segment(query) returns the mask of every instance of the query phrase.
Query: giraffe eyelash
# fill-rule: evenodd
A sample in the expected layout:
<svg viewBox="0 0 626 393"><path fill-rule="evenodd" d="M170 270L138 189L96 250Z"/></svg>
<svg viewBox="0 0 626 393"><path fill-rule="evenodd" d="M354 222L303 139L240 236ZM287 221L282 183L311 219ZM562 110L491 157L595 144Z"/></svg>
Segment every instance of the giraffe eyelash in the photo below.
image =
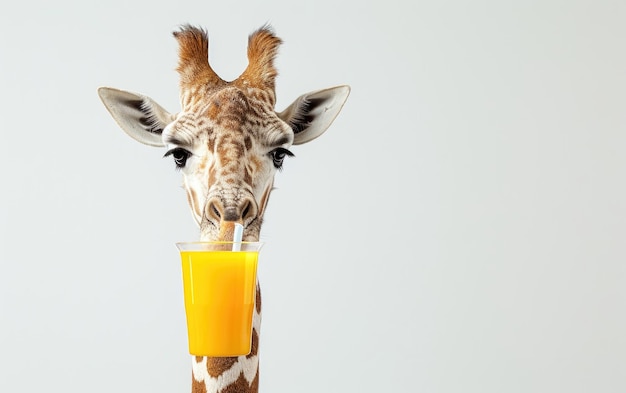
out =
<svg viewBox="0 0 626 393"><path fill-rule="evenodd" d="M171 155L174 159L175 164L177 170L184 168L188 159L192 154L187 150L179 147L176 147L166 152L163 157L167 157Z"/></svg>
<svg viewBox="0 0 626 393"><path fill-rule="evenodd" d="M280 147L271 151L269 154L273 161L273 164L277 170L282 171L284 158L288 156L289 157L294 157L295 155L290 151L284 148Z"/></svg>

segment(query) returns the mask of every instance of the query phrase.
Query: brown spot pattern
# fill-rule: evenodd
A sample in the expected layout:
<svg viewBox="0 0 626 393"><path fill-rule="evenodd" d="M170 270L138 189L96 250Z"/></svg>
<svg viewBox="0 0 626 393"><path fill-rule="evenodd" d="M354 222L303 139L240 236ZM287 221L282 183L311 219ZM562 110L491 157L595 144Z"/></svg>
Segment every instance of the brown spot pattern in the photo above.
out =
<svg viewBox="0 0 626 393"><path fill-rule="evenodd" d="M215 137L214 135L210 135L208 139L208 145L207 145L210 152L214 152L215 150Z"/></svg>
<svg viewBox="0 0 626 393"><path fill-rule="evenodd" d="M211 119L216 119L219 114L220 109L220 105L218 100L214 100L209 106L207 112L208 117Z"/></svg>
<svg viewBox="0 0 626 393"><path fill-rule="evenodd" d="M261 295L260 285L257 282L256 291L256 295L255 299L256 303L255 302L256 310L259 314L260 313L262 308Z"/></svg>
<svg viewBox="0 0 626 393"><path fill-rule="evenodd" d="M237 357L208 357L207 360L207 370L210 376L215 378L232 367L237 361Z"/></svg>
<svg viewBox="0 0 626 393"><path fill-rule="evenodd" d="M192 374L192 393L207 393L206 390L206 386L204 382L203 381L201 382L197 381Z"/></svg>
<svg viewBox="0 0 626 393"><path fill-rule="evenodd" d="M247 165L244 170L245 171L244 176L244 183L248 184L252 184L252 175L249 167Z"/></svg>
<svg viewBox="0 0 626 393"><path fill-rule="evenodd" d="M249 354L245 357L250 358L258 354L259 335L258 334L256 330L257 329L253 329L252 334L251 346L251 350Z"/></svg>

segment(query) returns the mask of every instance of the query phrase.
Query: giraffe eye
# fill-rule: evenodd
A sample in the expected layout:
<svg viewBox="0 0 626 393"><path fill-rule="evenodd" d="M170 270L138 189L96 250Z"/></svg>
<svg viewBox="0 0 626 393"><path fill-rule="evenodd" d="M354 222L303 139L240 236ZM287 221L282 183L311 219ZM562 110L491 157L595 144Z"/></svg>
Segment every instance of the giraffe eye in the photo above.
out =
<svg viewBox="0 0 626 393"><path fill-rule="evenodd" d="M270 152L270 155L273 161L273 165L278 169L281 169L285 157L287 156L291 157L295 155L288 150L283 148L278 148Z"/></svg>
<svg viewBox="0 0 626 393"><path fill-rule="evenodd" d="M170 154L173 158L176 166L179 170L185 166L187 160L191 154L190 152L182 148L178 147L173 149L172 149L165 153L164 157L170 156Z"/></svg>

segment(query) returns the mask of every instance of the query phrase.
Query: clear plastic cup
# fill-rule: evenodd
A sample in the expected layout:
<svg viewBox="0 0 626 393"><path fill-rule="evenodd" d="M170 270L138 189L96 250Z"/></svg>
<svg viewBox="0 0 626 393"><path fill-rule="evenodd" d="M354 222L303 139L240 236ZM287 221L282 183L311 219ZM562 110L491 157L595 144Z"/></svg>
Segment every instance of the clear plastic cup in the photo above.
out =
<svg viewBox="0 0 626 393"><path fill-rule="evenodd" d="M181 254L184 295L190 354L198 356L224 357L246 355L251 352L252 322L255 304L258 257L262 242L190 242L176 244Z"/></svg>

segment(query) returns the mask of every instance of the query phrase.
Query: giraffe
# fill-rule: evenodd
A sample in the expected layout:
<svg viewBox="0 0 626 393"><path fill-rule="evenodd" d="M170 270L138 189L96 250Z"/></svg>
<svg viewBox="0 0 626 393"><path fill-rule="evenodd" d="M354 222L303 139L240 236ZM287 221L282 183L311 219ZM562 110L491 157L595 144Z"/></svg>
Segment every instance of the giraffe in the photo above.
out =
<svg viewBox="0 0 626 393"><path fill-rule="evenodd" d="M210 66L208 56L208 35L205 29L185 24L173 33L179 47L177 71L180 79L180 111L173 115L148 96L108 87L99 87L98 92L104 105L121 129L134 139L146 145L166 148L165 156L173 159L176 168L182 172L183 186L192 215L200 229L200 241L231 240L235 223L244 225L243 240L258 241L262 223L276 172L282 168L285 159L292 156L291 146L309 142L324 133L341 110L350 92L350 86L342 85L303 94L281 112L275 112L275 80L277 73L274 62L281 41L267 24L248 36L248 66L238 78L229 82L219 77ZM259 384L259 341L261 317L261 296L258 280L253 326L252 352L245 356L217 358L192 356L192 393L257 393Z"/></svg>

